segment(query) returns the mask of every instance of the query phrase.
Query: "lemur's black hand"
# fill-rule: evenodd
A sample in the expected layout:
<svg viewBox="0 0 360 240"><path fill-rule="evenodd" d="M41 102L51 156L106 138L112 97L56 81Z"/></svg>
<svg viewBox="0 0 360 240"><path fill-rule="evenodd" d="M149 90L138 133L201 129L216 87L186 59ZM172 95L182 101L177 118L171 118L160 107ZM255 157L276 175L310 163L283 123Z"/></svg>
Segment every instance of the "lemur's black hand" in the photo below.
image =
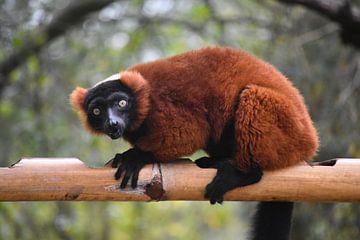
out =
<svg viewBox="0 0 360 240"><path fill-rule="evenodd" d="M232 165L228 159L215 161L216 164L210 164L205 160L208 160L204 158L196 165L203 167L212 167L217 169L217 172L213 180L206 186L205 193L205 198L209 199L211 204L219 203L220 204L223 202L224 194L229 191L238 187L245 186L256 183L260 181L262 176L262 170L258 167L253 168L247 172L243 172L237 169Z"/></svg>
<svg viewBox="0 0 360 240"><path fill-rule="evenodd" d="M111 165L114 168L118 168L115 174L115 179L118 180L123 176L120 186L120 188L125 188L131 177L131 187L136 189L139 173L140 171L146 164L155 162L155 160L151 153L144 152L136 148L133 148L121 154L116 154L112 160Z"/></svg>

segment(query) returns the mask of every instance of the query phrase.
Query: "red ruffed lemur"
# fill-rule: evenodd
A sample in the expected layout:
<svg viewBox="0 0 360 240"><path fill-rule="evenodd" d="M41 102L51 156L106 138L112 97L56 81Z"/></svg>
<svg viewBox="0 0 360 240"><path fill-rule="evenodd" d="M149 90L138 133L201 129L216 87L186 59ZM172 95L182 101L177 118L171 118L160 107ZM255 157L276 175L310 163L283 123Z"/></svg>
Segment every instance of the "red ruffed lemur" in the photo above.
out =
<svg viewBox="0 0 360 240"><path fill-rule="evenodd" d="M205 168L211 167L217 169L216 177L205 188L205 198L209 198L211 204L222 203L224 194L231 189L256 183L261 179L263 170L273 170L287 167L297 163L310 160L315 154L319 145L317 134L301 95L291 82L271 65L241 50L218 47L211 47L188 52L168 58L133 66L100 82L88 89L77 87L71 95L72 104L79 113L82 121L87 129L93 134L106 134L112 139L124 138L132 144L133 148L121 154L116 154L112 161L112 167L118 167L114 177L122 180L120 187L124 189L130 180L133 188L137 186L139 172L145 164L155 162L168 162L202 149L208 153L209 157L204 157L195 161L198 166ZM261 203L255 216L253 239L288 239L293 203Z"/></svg>

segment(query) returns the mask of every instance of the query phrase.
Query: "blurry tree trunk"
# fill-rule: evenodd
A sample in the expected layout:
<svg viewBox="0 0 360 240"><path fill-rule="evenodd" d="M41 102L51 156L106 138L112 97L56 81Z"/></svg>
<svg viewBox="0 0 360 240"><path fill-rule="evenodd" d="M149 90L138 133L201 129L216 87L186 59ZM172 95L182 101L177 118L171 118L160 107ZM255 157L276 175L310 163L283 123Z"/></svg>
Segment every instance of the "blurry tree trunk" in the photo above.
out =
<svg viewBox="0 0 360 240"><path fill-rule="evenodd" d="M115 1L113 0L86 0L82 1L73 1L65 8L59 11L47 25L43 27L30 32L24 38L24 40L20 46L16 49L0 63L0 96L6 86L10 84L9 75L11 72L25 61L29 55L38 53L41 49L49 44L53 40L62 35L73 26L83 21L88 14L98 11Z"/></svg>
<svg viewBox="0 0 360 240"><path fill-rule="evenodd" d="M339 24L341 28L340 36L344 44L349 44L357 48L360 48L360 9L352 4L351 4L349 0L340 1L336 0L278 0L281 2L291 4L296 4L301 5L318 13Z"/></svg>

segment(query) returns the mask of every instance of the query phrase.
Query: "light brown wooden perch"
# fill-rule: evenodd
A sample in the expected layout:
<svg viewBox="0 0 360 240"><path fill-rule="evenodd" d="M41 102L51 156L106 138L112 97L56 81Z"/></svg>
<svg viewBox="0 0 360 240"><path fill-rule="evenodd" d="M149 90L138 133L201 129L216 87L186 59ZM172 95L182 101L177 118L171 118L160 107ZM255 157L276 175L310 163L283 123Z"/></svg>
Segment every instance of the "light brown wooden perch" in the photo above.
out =
<svg viewBox="0 0 360 240"><path fill-rule="evenodd" d="M135 189L130 188L119 189L119 181L114 180L115 169L106 167L102 168L90 168L78 159L72 158L34 158L32 159L24 159L8 168L0 168L0 201L27 201L62 200L91 201L103 201L107 200L128 201L175 200L204 200L203 195L205 186L211 181L217 171L213 169L201 169L189 161L179 161L168 164L155 164L146 166L140 173L139 186ZM334 166L311 166L304 164L281 170L265 173L260 183L231 191L225 195L225 200L266 201L314 201L325 202L344 201L349 202L360 201L360 159L338 159Z"/></svg>

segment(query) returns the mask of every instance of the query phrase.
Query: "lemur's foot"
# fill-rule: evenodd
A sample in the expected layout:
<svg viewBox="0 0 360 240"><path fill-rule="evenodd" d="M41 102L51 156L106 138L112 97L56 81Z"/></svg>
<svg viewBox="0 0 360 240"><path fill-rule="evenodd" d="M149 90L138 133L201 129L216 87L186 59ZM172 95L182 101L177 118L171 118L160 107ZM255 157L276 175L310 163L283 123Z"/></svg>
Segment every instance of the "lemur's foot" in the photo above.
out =
<svg viewBox="0 0 360 240"><path fill-rule="evenodd" d="M246 172L241 171L236 168L231 164L229 160L224 161L217 161L216 167L217 173L212 181L206 187L205 194L205 198L209 199L211 204L219 203L220 204L223 202L225 193L235 188L249 185L254 184L260 181L262 176L262 170L258 167L253 167L250 171Z"/></svg>
<svg viewBox="0 0 360 240"><path fill-rule="evenodd" d="M195 163L198 167L203 168L218 168L219 161L220 162L228 160L226 159L220 159L208 157L203 157L196 160L195 159Z"/></svg>
<svg viewBox="0 0 360 240"><path fill-rule="evenodd" d="M117 180L123 177L119 188L125 188L131 177L131 187L136 189L140 170L147 164L156 162L151 153L144 152L138 149L134 148L120 154L116 154L114 158L111 161L111 166L114 168L118 168L115 174L115 179Z"/></svg>
<svg viewBox="0 0 360 240"><path fill-rule="evenodd" d="M211 158L207 157L204 157L197 159L195 162L196 165L201 168L213 168L215 167L214 162Z"/></svg>

